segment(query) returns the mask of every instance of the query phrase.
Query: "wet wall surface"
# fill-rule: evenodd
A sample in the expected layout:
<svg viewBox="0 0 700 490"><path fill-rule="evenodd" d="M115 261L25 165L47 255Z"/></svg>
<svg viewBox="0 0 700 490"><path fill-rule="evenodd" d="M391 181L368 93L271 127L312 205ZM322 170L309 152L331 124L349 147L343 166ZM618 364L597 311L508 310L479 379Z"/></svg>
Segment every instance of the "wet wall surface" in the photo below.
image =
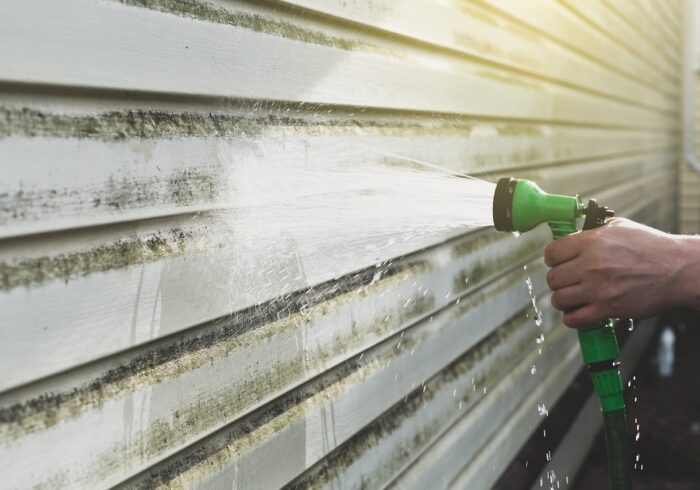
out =
<svg viewBox="0 0 700 490"><path fill-rule="evenodd" d="M413 188L378 171L415 169L416 161L493 181L503 176L533 179L549 192L594 197L620 214L663 229L675 222L677 213L682 2L469 1L223 0L28 1L3 3L0 60L0 445L2 488L281 488L490 488L574 380L581 364L576 338L549 303L541 254L551 235L546 226L517 238L485 229L407 235L423 215L426 192L408 192L408 205L362 207L357 214L325 213L331 200L341 205L377 195L376 181L403 192ZM408 219L377 220L386 209ZM451 200L442 209L471 210ZM448 196L443 185L434 194Z"/></svg>
<svg viewBox="0 0 700 490"><path fill-rule="evenodd" d="M633 442L632 451L636 466L633 473L635 489L642 490L660 489L675 490L700 489L700 387L698 383L700 372L700 312L673 312L663 319L655 341L651 343L632 380L632 385L627 390L628 417L633 440L639 432L639 440ZM602 431L597 437L593 447L580 471L575 490L607 488L607 462ZM660 376L657 362L660 336L664 330L665 326L669 326L675 334L673 373L669 378Z"/></svg>

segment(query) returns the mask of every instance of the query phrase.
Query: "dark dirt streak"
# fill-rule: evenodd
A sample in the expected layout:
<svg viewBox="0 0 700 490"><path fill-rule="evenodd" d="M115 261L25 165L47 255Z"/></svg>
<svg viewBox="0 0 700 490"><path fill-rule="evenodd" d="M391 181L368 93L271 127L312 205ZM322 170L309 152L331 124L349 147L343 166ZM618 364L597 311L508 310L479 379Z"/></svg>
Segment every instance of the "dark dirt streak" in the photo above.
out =
<svg viewBox="0 0 700 490"><path fill-rule="evenodd" d="M91 114L62 114L46 112L29 107L17 108L0 107L0 138L15 135L29 137L56 137L123 141L131 139L160 139L180 137L256 137L273 128L302 128L305 135L321 134L330 128L343 129L354 132L358 129L370 129L395 135L405 130L412 130L419 135L430 135L449 132L468 136L476 122L448 119L431 121L383 119L364 119L349 115L330 118L328 106L302 103L294 104L285 104L263 101L248 110L252 113L264 113L259 116L246 116L200 112L177 112L161 110L132 110L114 111ZM292 110L304 113L305 117L288 115ZM504 131L513 124L502 124Z"/></svg>
<svg viewBox="0 0 700 490"><path fill-rule="evenodd" d="M17 424L22 425L22 421L33 415L43 413L42 422L45 426L54 425L61 406L78 399L79 403L73 403L79 412L90 406L100 406L108 399L118 395L120 382L147 372L161 365L190 353L195 353L264 325L284 318L343 294L357 290L372 283L377 267L371 266L351 276L317 285L306 290L286 295L262 304L245 309L212 322L215 328L202 334L188 338L178 338L173 342L153 349L131 360L108 371L94 380L71 390L57 393L47 393L33 399L6 407L0 407L0 424ZM421 263L385 265L383 277L388 277L402 272ZM38 429L32 425L31 430Z"/></svg>
<svg viewBox="0 0 700 490"><path fill-rule="evenodd" d="M0 225L13 221L36 220L46 218L48 214L62 213L71 208L119 211L127 209L136 209L152 207L154 203L161 205L189 206L198 203L210 203L223 193L225 184L218 174L221 170L215 167L182 170L161 178L141 179L124 177L118 178L110 177L100 189L87 191L69 188L31 191L20 190L13 193L0 193Z"/></svg>

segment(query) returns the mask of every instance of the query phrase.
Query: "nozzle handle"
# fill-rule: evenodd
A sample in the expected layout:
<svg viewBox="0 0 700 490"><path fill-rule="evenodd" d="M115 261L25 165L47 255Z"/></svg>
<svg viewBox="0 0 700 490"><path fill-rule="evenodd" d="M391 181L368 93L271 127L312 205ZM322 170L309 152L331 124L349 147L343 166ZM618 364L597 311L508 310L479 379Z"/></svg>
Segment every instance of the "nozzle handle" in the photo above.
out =
<svg viewBox="0 0 700 490"><path fill-rule="evenodd" d="M623 386L619 371L619 348L616 337L613 320L607 319L595 325L579 329L577 333L582 357L590 372L595 391L600 401L601 410L605 413L624 409ZM603 226L608 218L614 216L614 212L604 206L599 206L595 199L590 199L585 210L586 218L584 222L583 230L588 230ZM548 222L555 240L578 230L575 222L569 221L556 222Z"/></svg>

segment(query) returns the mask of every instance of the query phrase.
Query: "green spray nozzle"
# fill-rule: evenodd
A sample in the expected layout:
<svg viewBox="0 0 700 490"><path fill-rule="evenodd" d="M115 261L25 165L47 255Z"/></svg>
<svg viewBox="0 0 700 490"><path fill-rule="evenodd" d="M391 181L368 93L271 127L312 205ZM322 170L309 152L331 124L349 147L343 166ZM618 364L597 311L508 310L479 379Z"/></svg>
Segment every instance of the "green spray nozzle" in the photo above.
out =
<svg viewBox="0 0 700 490"><path fill-rule="evenodd" d="M610 472L611 490L626 490L630 489L629 447L627 435L623 386L619 370L619 349L612 320L606 320L577 331L581 355L588 368L604 416ZM526 232L545 222L549 225L555 240L578 230L578 219L585 215L584 230L595 228L604 225L607 218L615 214L592 199L585 208L578 196L547 194L531 181L508 178L499 179L494 196L493 209L494 226L498 231Z"/></svg>
<svg viewBox="0 0 700 490"><path fill-rule="evenodd" d="M499 179L495 192L493 208L493 216L495 228L500 231L521 232L529 231L541 223L545 222L549 223L553 231L563 226L568 233L574 232L577 220L584 212L584 208L578 196L570 196L545 193L536 183L527 180L508 178ZM559 234L555 232L555 236L557 239Z"/></svg>
<svg viewBox="0 0 700 490"><path fill-rule="evenodd" d="M567 196L546 193L531 181L511 178L499 179L494 196L493 209L494 226L498 231L523 232L531 230L541 223L546 222L550 226L555 240L578 230L577 222L579 218L585 215L584 230L604 225L606 218L614 214L606 208L598 206L595 200L590 200L586 208L577 196ZM616 361L619 351L612 321L607 320L577 331L583 360L589 367L595 388L601 402L601 408L605 412L624 408L621 383Z"/></svg>

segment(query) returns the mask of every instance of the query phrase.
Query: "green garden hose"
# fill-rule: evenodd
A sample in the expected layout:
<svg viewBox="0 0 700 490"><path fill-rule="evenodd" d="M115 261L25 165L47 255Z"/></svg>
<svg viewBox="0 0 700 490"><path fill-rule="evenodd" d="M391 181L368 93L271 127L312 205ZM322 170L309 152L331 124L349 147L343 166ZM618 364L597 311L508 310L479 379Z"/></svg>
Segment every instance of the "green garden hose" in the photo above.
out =
<svg viewBox="0 0 700 490"><path fill-rule="evenodd" d="M631 490L631 476L630 467L631 457L626 418L625 409L621 409L607 412L603 412L605 437L608 456L608 462L610 485L612 489L627 490Z"/></svg>

